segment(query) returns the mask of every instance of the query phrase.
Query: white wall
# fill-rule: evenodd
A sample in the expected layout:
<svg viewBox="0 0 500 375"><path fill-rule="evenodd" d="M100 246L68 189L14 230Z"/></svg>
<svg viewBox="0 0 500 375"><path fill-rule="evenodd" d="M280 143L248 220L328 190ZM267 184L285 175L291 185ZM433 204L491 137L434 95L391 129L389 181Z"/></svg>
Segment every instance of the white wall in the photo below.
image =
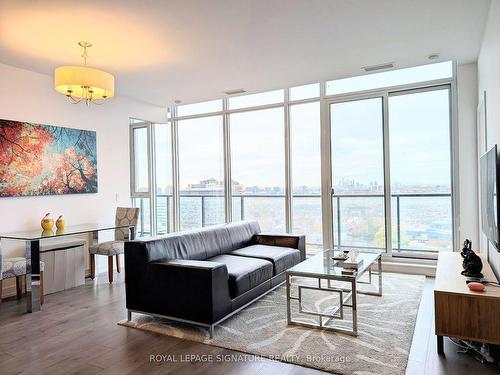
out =
<svg viewBox="0 0 500 375"><path fill-rule="evenodd" d="M97 132L98 194L90 194L10 198L0 198L0 233L40 228L40 219L49 211L55 216L63 213L67 226L88 223L114 223L115 208L119 205L130 206L129 153L129 116L157 122L165 122L166 112L164 108L122 97L117 96L100 106L92 105L88 108L82 103L76 105L68 103L66 98L54 90L52 77L0 64L0 119L6 119L24 121L74 128L93 130ZM24 245L16 241L2 240L3 256L15 256L24 254ZM103 259L101 264L107 261Z"/></svg>
<svg viewBox="0 0 500 375"><path fill-rule="evenodd" d="M478 61L478 97L482 97L484 91L486 91L487 101L487 113L486 117L487 123L487 144L488 148L496 144L500 144L500 21L500 0L492 0L487 23L484 33ZM490 245L490 254L489 259L491 264L499 277L500 273L500 254Z"/></svg>
<svg viewBox="0 0 500 375"><path fill-rule="evenodd" d="M459 144L459 176L460 198L460 216L459 239L460 244L467 238L473 242L474 249L478 247L479 241L479 218L477 194L478 194L477 171L476 116L477 102L477 63L458 65L457 70L457 96Z"/></svg>

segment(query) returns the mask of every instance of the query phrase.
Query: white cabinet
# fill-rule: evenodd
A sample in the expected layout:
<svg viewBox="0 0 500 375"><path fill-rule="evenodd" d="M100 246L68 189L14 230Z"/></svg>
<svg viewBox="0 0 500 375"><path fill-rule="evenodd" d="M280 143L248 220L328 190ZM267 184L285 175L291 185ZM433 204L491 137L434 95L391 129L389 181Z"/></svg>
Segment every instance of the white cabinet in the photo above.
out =
<svg viewBox="0 0 500 375"><path fill-rule="evenodd" d="M86 242L82 240L75 241L49 244L41 246L41 252L40 257L44 264L44 286L45 294L48 294L72 288L84 284L85 280L85 269L84 250Z"/></svg>

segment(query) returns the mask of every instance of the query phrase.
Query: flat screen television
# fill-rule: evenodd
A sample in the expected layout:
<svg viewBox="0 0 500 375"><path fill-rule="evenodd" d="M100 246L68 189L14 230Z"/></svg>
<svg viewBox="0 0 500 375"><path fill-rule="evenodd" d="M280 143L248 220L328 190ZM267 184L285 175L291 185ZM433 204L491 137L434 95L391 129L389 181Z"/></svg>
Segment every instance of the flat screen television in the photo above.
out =
<svg viewBox="0 0 500 375"><path fill-rule="evenodd" d="M500 206L498 201L499 197L499 162L497 150L497 144L480 158L480 178L481 200L481 222L483 232L491 243L500 252L499 235L499 210Z"/></svg>

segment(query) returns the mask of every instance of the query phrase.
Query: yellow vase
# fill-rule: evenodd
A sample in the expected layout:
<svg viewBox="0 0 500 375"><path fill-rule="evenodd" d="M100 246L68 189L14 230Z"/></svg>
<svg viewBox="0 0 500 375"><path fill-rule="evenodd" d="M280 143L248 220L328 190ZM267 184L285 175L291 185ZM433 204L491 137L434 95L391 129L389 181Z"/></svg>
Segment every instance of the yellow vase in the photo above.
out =
<svg viewBox="0 0 500 375"><path fill-rule="evenodd" d="M54 232L50 229L44 229L42 232L42 237L49 237L54 236Z"/></svg>
<svg viewBox="0 0 500 375"><path fill-rule="evenodd" d="M42 229L47 230L52 230L52 229L54 225L54 221L51 217L50 219L50 213L47 213L41 221L41 225Z"/></svg>
<svg viewBox="0 0 500 375"><path fill-rule="evenodd" d="M60 230L64 229L65 225L65 220L64 220L62 215L60 215L56 221L55 226L56 224L57 229L61 229Z"/></svg>

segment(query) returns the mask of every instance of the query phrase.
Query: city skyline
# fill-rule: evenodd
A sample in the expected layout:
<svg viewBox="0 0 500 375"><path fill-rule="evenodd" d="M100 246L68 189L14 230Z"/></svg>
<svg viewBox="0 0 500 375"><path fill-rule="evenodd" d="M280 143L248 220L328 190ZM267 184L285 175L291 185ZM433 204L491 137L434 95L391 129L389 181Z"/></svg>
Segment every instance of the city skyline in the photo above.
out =
<svg viewBox="0 0 500 375"><path fill-rule="evenodd" d="M336 189L343 188L348 191L347 187L352 191L363 192L361 191L371 192L376 191L383 192L383 185L377 181L371 181L367 184L353 179L341 178L337 183L333 185ZM404 190L415 192L421 191L424 192L429 192L429 189L433 189L437 192L444 192L451 191L451 184L405 184L398 182L392 182L392 188L393 192ZM224 182L213 177L210 177L196 182L188 183L186 187L179 191L190 191L194 190L207 191L213 190L218 191L224 188ZM273 191L286 192L282 186L270 186L254 185L246 187L237 181L232 180L233 192L237 189L242 191L247 190L255 191L259 190L264 191ZM294 189L300 189L312 191L316 190L321 191L321 185L294 185ZM157 184L157 192L162 193L171 192L173 186L161 186Z"/></svg>

